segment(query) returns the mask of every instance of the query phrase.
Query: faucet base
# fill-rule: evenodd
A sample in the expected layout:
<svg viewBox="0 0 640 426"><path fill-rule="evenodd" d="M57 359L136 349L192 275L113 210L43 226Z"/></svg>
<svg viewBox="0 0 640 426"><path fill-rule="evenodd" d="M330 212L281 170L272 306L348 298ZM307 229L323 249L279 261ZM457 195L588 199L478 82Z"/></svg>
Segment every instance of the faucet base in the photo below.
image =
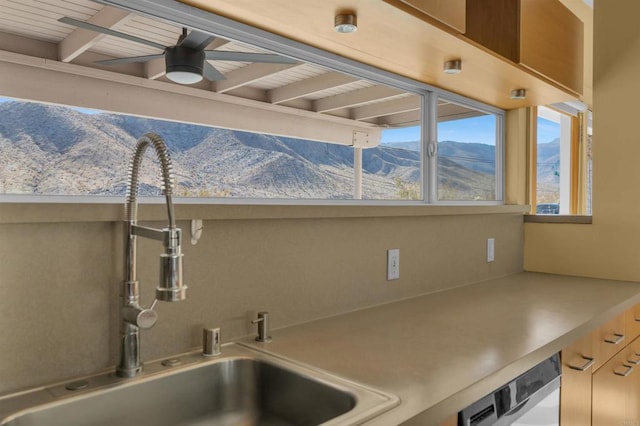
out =
<svg viewBox="0 0 640 426"><path fill-rule="evenodd" d="M139 366L140 367L126 369L128 368L119 368L121 367L116 368L115 373L116 377L127 378L131 378L135 377L142 371L143 367Z"/></svg>

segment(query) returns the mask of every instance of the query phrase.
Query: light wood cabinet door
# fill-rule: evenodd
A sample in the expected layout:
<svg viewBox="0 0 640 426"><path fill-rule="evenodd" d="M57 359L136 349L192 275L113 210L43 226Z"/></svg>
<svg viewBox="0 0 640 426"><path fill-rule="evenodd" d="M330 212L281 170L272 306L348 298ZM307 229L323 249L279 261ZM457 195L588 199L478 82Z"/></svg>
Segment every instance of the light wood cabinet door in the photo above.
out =
<svg viewBox="0 0 640 426"><path fill-rule="evenodd" d="M490 50L547 78L578 94L583 93L584 39L584 23L558 0L471 0L467 2L466 16L467 20L465 36Z"/></svg>
<svg viewBox="0 0 640 426"><path fill-rule="evenodd" d="M637 403L637 399L638 367L629 365L628 358L628 351L624 350L618 353L593 374L592 381L592 426L612 426L633 424Z"/></svg>
<svg viewBox="0 0 640 426"><path fill-rule="evenodd" d="M584 26L583 22L558 0L520 0L520 63L525 66L548 77L567 88L579 94L583 92L583 84Z"/></svg>
<svg viewBox="0 0 640 426"><path fill-rule="evenodd" d="M640 336L640 303L627 311L626 318L626 332L630 341Z"/></svg>
<svg viewBox="0 0 640 426"><path fill-rule="evenodd" d="M458 426L458 415L456 414L451 416L441 423L440 424L439 426Z"/></svg>
<svg viewBox="0 0 640 426"><path fill-rule="evenodd" d="M596 361L593 367L594 371L601 367L605 363L614 355L623 349L627 343L625 322L626 312L619 315L599 328L594 334L594 343L595 357Z"/></svg>
<svg viewBox="0 0 640 426"><path fill-rule="evenodd" d="M465 33L466 23L466 0L398 0L403 3L407 4L420 13L425 14L451 27L461 33Z"/></svg>
<svg viewBox="0 0 640 426"><path fill-rule="evenodd" d="M592 376L592 367L595 363L593 343L593 337L590 333L561 352L562 372L560 393L561 397L561 409L560 418L562 426L588 426L591 420Z"/></svg>
<svg viewBox="0 0 640 426"><path fill-rule="evenodd" d="M627 365L633 366L636 371L632 376L632 383L628 392L626 413L627 419L627 424L634 425L640 425L640 337L638 337L626 347L624 351L626 355Z"/></svg>

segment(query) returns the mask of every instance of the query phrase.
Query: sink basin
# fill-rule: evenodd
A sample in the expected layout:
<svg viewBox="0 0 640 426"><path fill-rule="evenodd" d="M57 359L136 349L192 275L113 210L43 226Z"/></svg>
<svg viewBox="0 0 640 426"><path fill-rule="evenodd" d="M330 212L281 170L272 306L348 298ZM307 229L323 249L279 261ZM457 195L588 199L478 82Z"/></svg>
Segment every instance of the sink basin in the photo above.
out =
<svg viewBox="0 0 640 426"><path fill-rule="evenodd" d="M84 426L193 425L348 425L361 423L397 404L397 398L263 352L236 344L223 346L223 356L211 360L195 353L147 365L142 376L134 379L120 379L108 373L0 398L1 426L80 425Z"/></svg>

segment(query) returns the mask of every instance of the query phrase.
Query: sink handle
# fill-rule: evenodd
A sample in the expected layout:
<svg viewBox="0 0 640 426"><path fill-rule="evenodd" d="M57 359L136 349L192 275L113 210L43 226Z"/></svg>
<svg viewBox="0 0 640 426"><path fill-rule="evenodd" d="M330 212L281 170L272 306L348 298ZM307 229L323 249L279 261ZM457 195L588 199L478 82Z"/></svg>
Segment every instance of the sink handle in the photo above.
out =
<svg viewBox="0 0 640 426"><path fill-rule="evenodd" d="M258 318L250 322L253 324L257 324L258 335L255 339L256 341L266 343L273 341L270 335L269 337L269 316L268 312L258 312Z"/></svg>
<svg viewBox="0 0 640 426"><path fill-rule="evenodd" d="M144 308L137 306L129 306L122 308L122 317L125 321L138 327L141 329L148 329L154 326L158 318L157 313L153 310L156 302L154 302L150 308Z"/></svg>

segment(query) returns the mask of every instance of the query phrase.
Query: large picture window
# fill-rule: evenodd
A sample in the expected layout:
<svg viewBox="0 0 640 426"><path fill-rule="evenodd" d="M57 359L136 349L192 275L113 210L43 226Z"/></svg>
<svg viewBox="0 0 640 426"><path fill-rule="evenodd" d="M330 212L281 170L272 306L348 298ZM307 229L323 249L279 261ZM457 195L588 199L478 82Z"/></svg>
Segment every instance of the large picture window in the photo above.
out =
<svg viewBox="0 0 640 426"><path fill-rule="evenodd" d="M0 195L78 196L124 196L128 162L138 136L150 131L159 133L165 140L172 155L176 180L176 196L185 198L324 200L373 200L425 202L425 171L431 166L423 152L421 114L405 125L382 129L379 146L362 149L337 144L118 114L95 110L4 98L0 98L0 153L4 166L0 172ZM438 147L436 153L438 202L500 201L498 181L502 169L498 163L500 127L497 115L442 100L438 101L437 120ZM161 190L151 167L142 167L141 196L159 196Z"/></svg>

